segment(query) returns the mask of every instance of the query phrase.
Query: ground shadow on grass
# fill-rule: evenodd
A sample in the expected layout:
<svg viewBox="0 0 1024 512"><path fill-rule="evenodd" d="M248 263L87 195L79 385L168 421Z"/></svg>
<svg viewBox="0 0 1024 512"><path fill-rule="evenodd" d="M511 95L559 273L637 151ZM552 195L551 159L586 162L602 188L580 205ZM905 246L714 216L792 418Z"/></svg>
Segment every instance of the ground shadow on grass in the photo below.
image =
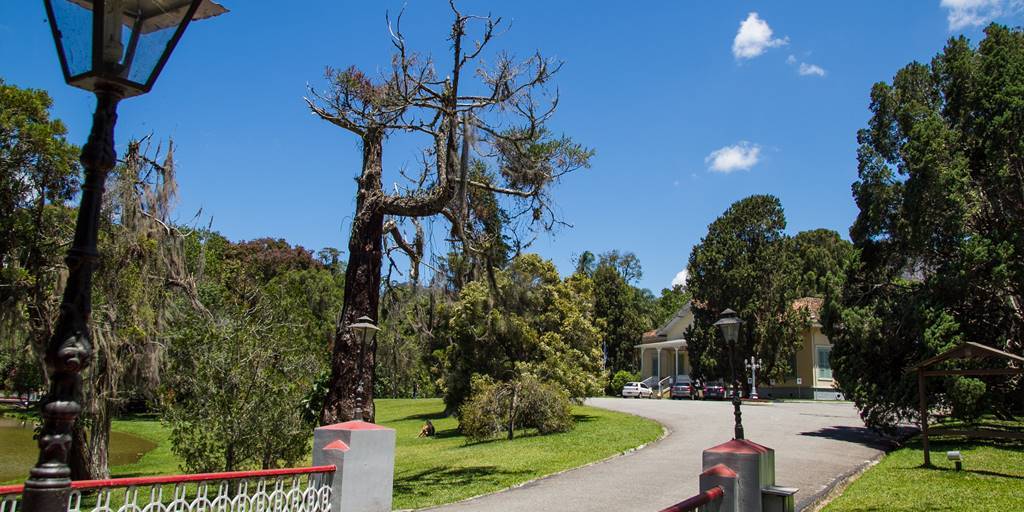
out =
<svg viewBox="0 0 1024 512"><path fill-rule="evenodd" d="M491 482L496 483L507 481L507 477L521 477L531 473L526 470L509 470L501 469L496 466L478 466L456 467L441 466L406 475L397 475L394 484L394 493L398 495L423 495L431 493L426 489L431 489L460 486L472 482L476 484Z"/></svg>
<svg viewBox="0 0 1024 512"><path fill-rule="evenodd" d="M449 417L442 410L441 412L437 412L417 414L405 416L400 418L395 418L388 421L390 422L395 422L415 420L427 421L428 420L438 420L443 419Z"/></svg>
<svg viewBox="0 0 1024 512"><path fill-rule="evenodd" d="M973 447L978 446L990 447L1019 452L1024 452L1024 444L1019 441L1005 439L989 438L968 438L961 436L935 436L929 435L930 451L943 451L947 448L952 450L959 449L966 445ZM913 447L920 449L921 445L920 438L916 438L907 445Z"/></svg>
<svg viewBox="0 0 1024 512"><path fill-rule="evenodd" d="M598 417L594 415L581 413L575 413L572 415L576 423L580 423L596 421Z"/></svg>
<svg viewBox="0 0 1024 512"><path fill-rule="evenodd" d="M816 431L806 432L799 433L800 435L816 437L820 437L862 445L874 449L886 451L892 450L898 446L897 439L902 438L910 432L900 432L894 437L890 437L882 435L865 427L843 426L835 426L833 427L825 427Z"/></svg>
<svg viewBox="0 0 1024 512"><path fill-rule="evenodd" d="M1024 476L1001 473L993 471L972 469L966 467L960 472L995 477L1020 480L1024 480ZM915 469L923 469L932 471L947 472L957 472L954 468L934 466L936 465L928 466L924 466L923 464L916 467Z"/></svg>

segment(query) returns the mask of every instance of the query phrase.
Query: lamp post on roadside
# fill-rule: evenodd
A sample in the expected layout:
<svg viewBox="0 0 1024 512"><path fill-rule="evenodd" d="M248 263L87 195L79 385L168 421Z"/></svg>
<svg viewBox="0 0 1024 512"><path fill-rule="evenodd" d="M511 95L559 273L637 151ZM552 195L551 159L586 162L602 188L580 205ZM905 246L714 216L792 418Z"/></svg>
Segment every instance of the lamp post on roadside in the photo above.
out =
<svg viewBox="0 0 1024 512"><path fill-rule="evenodd" d="M752 355L749 361L745 361L746 368L751 371L751 384L752 386L750 398L757 401L759 398L756 383L757 370L763 368L763 362L760 358L755 360L755 356Z"/></svg>
<svg viewBox="0 0 1024 512"><path fill-rule="evenodd" d="M73 241L65 260L69 271L58 318L44 357L51 386L41 405L42 429L38 439L40 456L24 484L23 507L27 512L54 512L66 510L71 482L67 459L72 440L72 429L80 412L81 372L90 362L92 347L89 325L91 309L91 279L98 255L96 245L100 210L107 173L115 166L114 130L119 100L143 94L150 90L190 20L213 17L227 11L211 0L45 0L45 6L65 81L70 85L93 92L97 99L91 131L79 157L85 172Z"/></svg>
<svg viewBox="0 0 1024 512"><path fill-rule="evenodd" d="M729 344L730 360L730 366L733 384L732 402L734 407L735 426L734 427L734 438L740 440L744 439L744 432L741 420L741 402L738 391L740 387L740 383L736 375L735 352L740 329L743 321L739 319L736 312L730 309L726 309L721 313L721 317L714 325L719 328L725 340Z"/></svg>
<svg viewBox="0 0 1024 512"><path fill-rule="evenodd" d="M356 404L354 418L361 421L365 420L363 409L363 392L364 394L363 382L365 379L363 373L363 362L367 346L371 343L380 329L374 324L372 319L367 316L362 316L357 319L356 323L351 324L349 327L360 342L360 349L357 367L357 379L358 383L356 393L355 402Z"/></svg>

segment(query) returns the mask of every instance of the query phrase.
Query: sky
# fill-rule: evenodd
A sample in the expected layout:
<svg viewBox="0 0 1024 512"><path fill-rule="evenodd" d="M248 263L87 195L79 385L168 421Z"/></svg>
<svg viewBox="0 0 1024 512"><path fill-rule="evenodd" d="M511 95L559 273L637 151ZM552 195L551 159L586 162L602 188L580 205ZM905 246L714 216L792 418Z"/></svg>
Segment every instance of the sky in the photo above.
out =
<svg viewBox="0 0 1024 512"><path fill-rule="evenodd" d="M550 127L597 151L591 167L566 177L553 191L561 219L572 225L542 237L529 249L553 260L564 275L572 271L574 258L582 252L632 251L644 266L639 285L657 291L681 279L691 249L706 234L707 226L738 199L754 194L773 194L782 200L790 234L817 228L834 229L845 238L857 212L849 187L856 179L856 131L867 124L870 88L913 60L929 61L949 38L963 33L976 44L989 21L1019 26L1024 10L1023 0L950 0L827 2L592 2L548 1L485 2L459 1L462 12L500 16L511 25L491 44L523 58L536 51L565 62L555 79L561 102ZM355 137L311 115L303 100L309 86L322 87L324 68L354 65L372 74L387 66L392 49L384 16L405 9L403 26L408 46L442 60L447 55L448 3L436 0L287 2L218 0L231 12L190 25L151 93L121 102L116 133L119 150L134 137L174 138L180 190L178 219L187 223L201 209L203 221L234 241L274 236L313 250L346 247L361 153ZM64 85L42 1L0 0L0 77L10 85L47 90L54 99L53 115L66 123L72 143L85 143L95 103L90 93ZM397 169L415 164L414 143L395 140L385 147L385 178L397 179Z"/></svg>

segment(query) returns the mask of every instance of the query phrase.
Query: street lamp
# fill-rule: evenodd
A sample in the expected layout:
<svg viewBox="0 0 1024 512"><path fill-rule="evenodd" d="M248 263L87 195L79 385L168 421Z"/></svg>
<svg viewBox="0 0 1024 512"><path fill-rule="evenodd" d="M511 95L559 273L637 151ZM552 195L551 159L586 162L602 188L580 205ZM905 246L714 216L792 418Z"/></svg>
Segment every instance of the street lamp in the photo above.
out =
<svg viewBox="0 0 1024 512"><path fill-rule="evenodd" d="M357 365L357 375L358 383L356 393L356 399L355 418L361 421L365 419L362 405L364 388L363 383L364 378L363 371L363 362L366 348L373 340L380 329L374 324L372 319L367 316L357 318L356 323L350 324L350 328L360 344L359 358Z"/></svg>
<svg viewBox="0 0 1024 512"><path fill-rule="evenodd" d="M749 361L745 361L746 368L751 371L751 380L752 388L750 398L757 401L759 398L756 383L757 370L763 368L763 362L760 358L755 360L755 356L752 355Z"/></svg>
<svg viewBox="0 0 1024 512"><path fill-rule="evenodd" d="M116 163L114 136L117 104L123 98L143 94L149 91L178 40L191 20L215 16L227 10L209 0L44 0L65 81L70 85L91 91L98 97L91 131L80 157L85 173L73 242L65 259L69 272L56 325L44 355L51 386L42 406L42 430L39 436L40 456L24 484L23 507L27 512L53 512L66 510L71 481L67 458L72 439L72 428L81 408L78 402L81 379L79 372L89 364L92 348L88 323L91 307L91 278L98 255L96 244L99 217L106 176Z"/></svg>
<svg viewBox="0 0 1024 512"><path fill-rule="evenodd" d="M744 439L744 431L741 421L740 400L738 391L740 384L736 377L735 360L736 345L739 335L740 327L744 321L739 319L736 312L730 309L726 309L721 314L720 318L714 325L720 329L723 337L728 344L730 349L730 366L733 383L732 401L734 408L735 425L734 430L734 438L740 440Z"/></svg>

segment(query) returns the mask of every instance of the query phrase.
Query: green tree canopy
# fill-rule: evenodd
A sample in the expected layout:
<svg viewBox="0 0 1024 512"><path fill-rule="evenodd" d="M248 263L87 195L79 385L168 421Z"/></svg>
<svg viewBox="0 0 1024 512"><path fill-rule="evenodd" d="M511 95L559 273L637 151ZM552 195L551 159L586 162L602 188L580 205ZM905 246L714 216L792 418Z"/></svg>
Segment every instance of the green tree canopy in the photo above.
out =
<svg viewBox="0 0 1024 512"><path fill-rule="evenodd" d="M1024 81L1024 32L992 24L976 48L963 36L950 39L943 50L927 64L912 62L897 72L891 83L877 82L871 90L871 117L866 128L858 132L858 179L853 185L853 194L860 211L850 233L860 258L850 263L841 295L825 304L825 327L834 344L833 367L845 393L855 401L868 425L885 427L916 417L916 383L903 369L965 340L986 344L1021 355L1024 324L1024 195ZM1002 411L1021 403L1020 381L998 379L988 387L1004 398ZM941 391L942 382L936 380L931 391Z"/></svg>
<svg viewBox="0 0 1024 512"><path fill-rule="evenodd" d="M776 197L768 195L754 195L736 202L709 226L707 235L694 248L689 258L687 288L693 299L694 324L687 333L688 349L695 374L706 378L729 377L734 363L738 379L742 374L742 359L755 355L763 359L765 364L764 376L769 379L779 378L788 371L788 361L800 346L799 332L806 323L806 318L791 307L792 300L798 298L797 275L791 252L791 242L784 232L786 221L780 201ZM745 322L736 348L735 361L730 361L730 353L713 324L727 307L735 310Z"/></svg>
<svg viewBox="0 0 1024 512"><path fill-rule="evenodd" d="M485 375L499 381L509 381L527 373L543 381L558 384L570 397L578 399L595 394L603 387L602 360L599 343L600 331L592 324L593 282L584 276L575 275L563 281L552 263L531 253L515 257L507 269L496 272L497 290L490 290L486 281L473 281L464 288L450 313L450 326L453 343L448 346L446 355L445 400L450 410L457 410L469 395L471 379L474 374Z"/></svg>

